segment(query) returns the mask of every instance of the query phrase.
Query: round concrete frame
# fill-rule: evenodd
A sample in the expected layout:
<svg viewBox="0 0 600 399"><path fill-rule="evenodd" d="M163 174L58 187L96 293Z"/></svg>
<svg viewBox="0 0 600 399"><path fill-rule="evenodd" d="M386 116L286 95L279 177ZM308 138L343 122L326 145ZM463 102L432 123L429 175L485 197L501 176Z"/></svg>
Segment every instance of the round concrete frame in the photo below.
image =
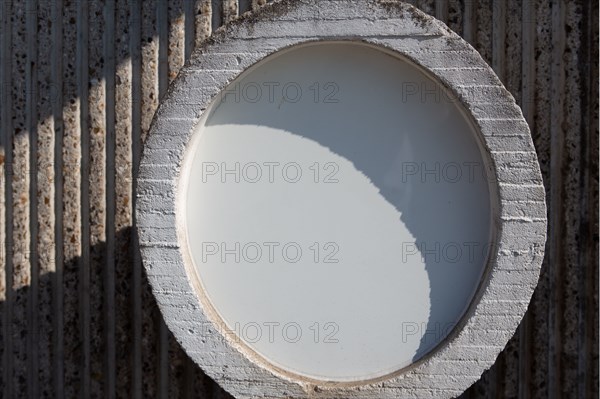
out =
<svg viewBox="0 0 600 399"><path fill-rule="evenodd" d="M140 165L137 192L137 217L142 259L156 299L167 324L188 355L210 376L235 397L344 398L394 398L403 397L440 398L457 396L473 383L490 367L513 334L525 312L538 280L544 249L546 229L545 193L537 159L528 126L513 98L479 54L467 43L440 22L409 5L393 1L361 0L293 0L273 2L256 15L240 19L217 31L210 40L197 50L174 82L155 115ZM489 161L488 175L493 176L491 191L498 198L494 215L495 242L486 272L470 307L450 336L428 355L408 368L382 378L361 383L332 383L302 379L275 368L251 351L231 334L222 334L214 310L204 297L190 260L179 215L182 167L193 130L214 98L244 70L277 51L299 44L323 41L353 40L376 46L413 62L438 80L464 108L479 132L479 138Z"/></svg>

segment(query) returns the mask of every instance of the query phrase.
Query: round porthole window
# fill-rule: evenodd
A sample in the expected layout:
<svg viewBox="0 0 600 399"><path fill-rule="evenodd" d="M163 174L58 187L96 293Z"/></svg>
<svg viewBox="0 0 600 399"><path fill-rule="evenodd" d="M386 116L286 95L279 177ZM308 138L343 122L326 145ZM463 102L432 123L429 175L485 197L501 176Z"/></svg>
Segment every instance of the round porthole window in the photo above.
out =
<svg viewBox="0 0 600 399"><path fill-rule="evenodd" d="M189 170L180 176L187 189L181 195L185 240L206 299L219 316L219 322L259 355L286 371L311 378L330 381L358 381L381 377L414 363L446 337L469 305L485 268L491 241L491 207L486 165L474 129L457 102L413 64L374 47L354 43L322 42L290 48L267 58L222 90L197 126L189 150Z"/></svg>
<svg viewBox="0 0 600 399"><path fill-rule="evenodd" d="M491 365L518 325L537 281L545 237L544 189L527 125L514 101L478 54L444 25L404 4L367 1L326 3L347 19L329 19L319 1L275 3L255 19L238 21L219 33L194 55L175 82L155 117L141 164L138 191L138 227L145 268L167 324L192 359L236 397L394 397L399 394L442 397L456 396Z"/></svg>

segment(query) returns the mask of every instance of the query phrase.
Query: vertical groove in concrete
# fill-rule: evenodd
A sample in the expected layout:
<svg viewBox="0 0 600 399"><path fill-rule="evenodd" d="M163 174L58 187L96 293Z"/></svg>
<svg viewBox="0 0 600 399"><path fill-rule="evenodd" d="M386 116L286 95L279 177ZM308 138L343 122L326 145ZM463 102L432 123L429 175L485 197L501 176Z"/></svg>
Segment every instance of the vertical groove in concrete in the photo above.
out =
<svg viewBox="0 0 600 399"><path fill-rule="evenodd" d="M90 321L91 317L90 294L90 264L91 260L90 251L90 220L89 175L90 139L88 118L89 114L88 96L89 98L88 81L88 32L89 26L88 9L88 1L77 2L77 64L76 68L77 74L77 97L80 101L79 125L81 149L80 162L80 190L81 254L78 259L79 279L79 300L81 352L80 375L80 397L89 397L91 392L91 352Z"/></svg>
<svg viewBox="0 0 600 399"><path fill-rule="evenodd" d="M38 348L38 362L37 379L33 382L38 384L35 389L37 397L54 397L52 369L53 327L52 319L54 310L52 306L53 278L55 271L55 248L56 244L55 229L55 171L54 167L55 155L55 128L52 105L56 91L52 86L51 70L52 66L52 4L48 2L37 2L37 9L30 10L37 15L35 29L32 33L32 40L37 41L37 79L32 82L37 94L37 115L32 124L36 124L37 136L34 140L38 146L33 161L37 163L36 189L32 196L37 206L37 217L35 221L38 231L37 237L33 236L32 245L37 254L38 292L37 304L38 314L38 337L35 343Z"/></svg>
<svg viewBox="0 0 600 399"><path fill-rule="evenodd" d="M113 36L114 48L114 64L112 60L114 80L114 140L111 144L112 148L106 154L110 154L113 171L109 175L114 179L113 198L112 202L114 215L112 223L107 223L107 228L111 230L114 237L114 278L112 282L115 309L114 314L115 329L114 333L116 357L115 362L115 388L117 395L122 392L132 392L132 360L138 356L132 357L135 349L131 334L133 330L130 303L134 300L132 291L128 288L132 286L132 271L134 259L130 250L131 244L131 230L133 213L132 202L133 193L132 148L133 144L132 131L133 106L132 97L132 31L138 29L137 38L139 46L139 22L140 14L133 16L131 11L131 0L116 1L114 32ZM107 113L107 126L110 127L111 121ZM111 185L107 182L107 190Z"/></svg>
<svg viewBox="0 0 600 399"><path fill-rule="evenodd" d="M578 305L577 341L578 345L577 368L577 390L578 396L592 396L591 381L588 370L594 369L591 361L593 351L592 344L593 329L588 327L592 324L590 308L594 307L592 286L594 279L590 265L596 264L593 260L592 249L594 245L591 239L594 230L591 222L579 224L579 234L581 238L578 242L579 285L578 290L582 297ZM581 110L582 137L580 158L583 162L580 172L580 189L581 203L579 218L583 221L591 215L597 215L596 208L590 206L593 200L593 189L590 184L590 169L593 163L592 156L595 141L591 138L595 128L590 124L593 119L590 107L593 103L590 87L594 79L592 75L594 68L582 62L579 65L580 74L584 83ZM584 5L580 37L581 48L580 57L586 59L592 59L595 45L590 39L589 31L591 30L593 7L589 2ZM596 163L594 170L599 170Z"/></svg>
<svg viewBox="0 0 600 399"><path fill-rule="evenodd" d="M584 35L589 35L588 43L590 43L591 55L586 61L590 66L590 76L589 95L590 99L589 112L589 123L586 127L590 138L590 147L591 154L589 160L589 170L596 172L591 172L589 177L588 194L589 198L588 202L591 210L587 213L589 226L587 232L593 245L589 248L591 261L588 265L590 278L587 282L587 296L588 301L586 322L587 320L586 333L587 346L591 349L588 363L590 367L585 367L590 395L598 396L598 387L600 386L599 373L599 313L598 309L599 297L598 293L599 281L599 243L596 234L599 230L599 210L598 206L599 200L598 184L599 156L598 152L599 146L599 98L598 94L599 80L599 67L597 62L589 62L589 60L599 60L599 24L596 18L599 14L599 4L593 1L589 16L590 22Z"/></svg>
<svg viewBox="0 0 600 399"><path fill-rule="evenodd" d="M564 139L563 122L564 100L563 95L565 87L565 81L563 58L565 42L564 37L564 29L565 13L562 1L554 0L552 4L552 37L551 96L552 100L550 117L551 121L550 132L551 141L550 156L550 194L549 203L550 209L549 216L550 234L548 247L549 251L548 256L549 260L548 267L550 301L548 303L549 338L548 345L548 378L549 384L548 395L550 399L560 397L561 387L560 369L561 365L561 315L563 307L561 302L563 298L562 285L564 265L564 251L561 242L563 238L564 215L562 206L563 200L563 159Z"/></svg>
<svg viewBox="0 0 600 399"><path fill-rule="evenodd" d="M184 0L183 10L184 20L184 57L186 62L190 58L195 45L196 27L196 15L201 10L197 10L199 2L196 0Z"/></svg>
<svg viewBox="0 0 600 399"><path fill-rule="evenodd" d="M168 4L168 28L169 32L168 37L168 50L167 54L168 60L168 79L169 83L176 77L180 69L183 65L185 61L185 55L186 51L185 47L186 43L186 35L185 30L187 25L185 19L184 0L171 0Z"/></svg>
<svg viewBox="0 0 600 399"><path fill-rule="evenodd" d="M106 146L107 140L106 117L106 84L107 78L105 74L106 57L103 37L107 27L104 18L105 0L90 0L88 14L89 55L88 60L88 82L89 90L87 100L89 125L87 131L89 139L89 164L88 174L84 178L88 180L88 191L83 191L83 195L89 195L89 215L87 223L89 224L89 288L88 295L91 312L89 337L91 357L90 362L90 395L97 397L106 395L105 367L107 351L106 341L107 327L104 316L105 302L105 268L107 255L106 236L107 211L106 206L106 176L110 172L106 170Z"/></svg>
<svg viewBox="0 0 600 399"><path fill-rule="evenodd" d="M130 7L130 41L129 46L131 57L130 71L131 75L131 158L131 226L136 226L136 218L135 214L136 198L135 194L137 187L136 180L141 154L141 125L142 121L141 110L142 93L141 86L142 80L141 71L142 67L141 56L141 48L142 44L141 36L142 5L141 0L131 0ZM142 351L142 271L136 228L130 228L130 234L125 238L129 240L129 256L131 271L131 306L127 315L131 314L131 335L130 339L132 348L131 359L131 389L130 394L133 399L142 399L142 376L143 372Z"/></svg>
<svg viewBox="0 0 600 399"><path fill-rule="evenodd" d="M494 36L493 19L494 0L476 0L475 6L472 8L475 14L474 19L473 32L474 36L473 46L478 50L481 55L488 63L488 64L493 66L493 40Z"/></svg>
<svg viewBox="0 0 600 399"><path fill-rule="evenodd" d="M52 384L55 397L61 398L65 396L64 385L64 332L63 328L64 318L64 289L63 282L64 258L63 245L64 239L63 228L63 170L62 151L64 146L63 101L63 48L62 44L63 26L63 5L62 0L56 0L51 7L52 34L51 57L51 87L50 91L52 112L54 123L53 173L54 177L54 238L55 269L52 286L53 294L52 335L52 362L50 366L52 371Z"/></svg>
<svg viewBox="0 0 600 399"><path fill-rule="evenodd" d="M30 138L26 119L27 101L27 96L26 92L30 76L28 72L27 13L26 2L14 2L12 6L13 17L12 22L12 104L13 132L12 161L13 179L12 192L13 212L12 219L6 222L13 224L12 248L11 252L13 259L13 272L12 289L14 293L14 300L12 304L12 352L13 368L12 373L13 397L24 397L29 393L28 380L28 369L30 365L28 360L29 338L32 332L28 330L29 308L28 306L31 280L30 247L30 225L29 188L31 168L29 164Z"/></svg>
<svg viewBox="0 0 600 399"><path fill-rule="evenodd" d="M2 291L3 311L1 317L2 328L1 332L2 336L0 352L2 353L2 368L1 377L2 395L7 398L13 397L12 373L13 369L12 326L12 309L14 297L12 289L13 281L13 269L12 248L13 226L12 222L13 216L12 191L13 170L12 141L13 134L12 121L12 67L11 63L12 57L12 33L11 18L13 14L11 0L1 2L0 27L1 31L0 40L0 130L1 146L0 153L2 157L2 220L3 224L1 245L3 270L1 283Z"/></svg>
<svg viewBox="0 0 600 399"><path fill-rule="evenodd" d="M195 391L194 380L196 378L195 371L196 367L192 360L186 356L184 359L184 367L182 379L182 392L180 397L184 399L191 399L201 394L200 392Z"/></svg>
<svg viewBox="0 0 600 399"><path fill-rule="evenodd" d="M599 231L598 220L598 187L594 180L594 171L598 171L598 96L597 92L599 72L597 62L586 62L582 60L598 60L598 24L595 18L599 11L597 2L587 2L582 12L583 20L581 32L582 63L580 61L581 75L585 77L585 82L582 109L582 131L584 135L581 148L581 158L584 163L581 169L581 187L582 205L580 209L582 223L578 250L581 254L579 263L582 268L580 272L580 292L584 293L584 298L580 301L579 316L580 321L578 334L580 345L578 366L579 370L578 377L579 385L577 394L581 397L597 397L598 381L598 247L598 240L593 237Z"/></svg>
<svg viewBox="0 0 600 399"><path fill-rule="evenodd" d="M116 398L116 375L117 371L116 342L116 300L115 295L117 251L116 244L116 197L117 193L116 180L117 167L116 158L116 114L115 88L116 82L116 48L115 33L117 18L115 0L106 0L103 12L104 27L103 32L103 54L104 64L103 73L105 81L105 175L105 213L104 232L105 248L103 274L104 288L103 293L104 301L103 305L104 349L103 381L105 398ZM123 105L127 104L126 100Z"/></svg>
<svg viewBox="0 0 600 399"><path fill-rule="evenodd" d="M535 107L534 101L535 97L535 12L533 2L528 1L522 3L521 16L522 55L521 74L521 96L519 100L524 116L533 131ZM532 312L533 306L530 306L521 324L519 331L519 362L518 366L519 378L519 383L518 398L527 399L531 397L531 361L532 347L531 342L533 338L532 329L533 317Z"/></svg>
<svg viewBox="0 0 600 399"><path fill-rule="evenodd" d="M463 13L462 18L463 22L462 26L463 30L463 38L468 42L474 46L475 40L475 35L474 28L476 25L476 21L475 0L465 0L463 3Z"/></svg>
<svg viewBox="0 0 600 399"><path fill-rule="evenodd" d="M523 2L520 0L507 0L504 5L503 10L499 10L498 14L504 13L504 49L498 52L504 56L503 68L504 72L503 83L516 99L517 103L520 103L522 86L522 67L524 54L523 53L523 29L522 12Z"/></svg>
<svg viewBox="0 0 600 399"><path fill-rule="evenodd" d="M169 46L170 42L169 37L169 3L161 0L157 0L156 5L156 23L158 31L158 81L159 101L163 97L167 90L169 82L171 78L169 75Z"/></svg>
<svg viewBox="0 0 600 399"><path fill-rule="evenodd" d="M4 304L6 300L6 277L5 273L7 244L5 228L6 221L5 217L6 201L4 196L7 177L5 142L6 132L4 128L4 116L2 110L6 105L5 98L4 71L4 62L2 61L7 56L4 52L3 40L4 34L4 23L6 12L4 3L0 3L0 194L0 265L4 265L0 269L0 303ZM3 318L3 314L0 314L0 390L5 386L4 365L4 330L5 326ZM11 96L6 96L7 99Z"/></svg>
<svg viewBox="0 0 600 399"><path fill-rule="evenodd" d="M534 84L535 97L533 120L530 125L532 132L532 138L538 154L538 158L545 186L548 211L548 216L550 211L550 160L551 154L550 119L552 94L548 83L551 81L551 54L550 50L552 46L551 25L551 8L549 0L538 0L533 4L534 18L536 23L534 48L535 86ZM532 352L536 355L531 358L531 385L532 397L548 397L549 383L548 377L549 355L548 349L550 340L548 313L550 277L549 269L550 237L548 237L546 247L546 255L544 259L538 284L530 305L530 311L532 320L531 331L533 338L531 342Z"/></svg>
<svg viewBox="0 0 600 399"><path fill-rule="evenodd" d="M38 147L37 143L38 129L38 99L37 80L39 67L37 49L37 2L33 0L27 0L25 7L25 14L27 45L27 57L25 73L26 108L20 111L25 111L25 127L28 134L27 140L29 145L28 160L28 172L29 185L28 202L29 208L28 212L29 232L29 269L30 279L27 304L27 371L27 392L30 398L39 398L39 349L38 342L40 337L39 330L39 298L40 280L39 255L37 246L38 232L38 166L37 159Z"/></svg>
<svg viewBox="0 0 600 399"><path fill-rule="evenodd" d="M223 23L223 11L224 3L223 5L224 0L208 0L211 1L211 22L212 32L219 28Z"/></svg>
<svg viewBox="0 0 600 399"><path fill-rule="evenodd" d="M524 116L531 128L534 124L535 102L535 39L536 35L535 22L535 6L533 2L524 2L522 5L521 15L522 37L522 47L521 51L522 55L521 74L521 96L518 100Z"/></svg>
<svg viewBox="0 0 600 399"><path fill-rule="evenodd" d="M488 375L487 384L484 389L487 397L493 398L502 399L503 382L502 377L505 370L505 358L502 354L498 356L495 364L487 371Z"/></svg>
<svg viewBox="0 0 600 399"><path fill-rule="evenodd" d="M448 9L450 0L435 0L435 17L445 23L448 23L448 17L449 11Z"/></svg>
<svg viewBox="0 0 600 399"><path fill-rule="evenodd" d="M141 2L142 8L141 12L142 16L141 21L141 91L142 119L142 142L145 140L145 136L149 128L154 113L158 105L159 96L158 91L158 49L159 45L158 41L157 0L145 0Z"/></svg>
<svg viewBox="0 0 600 399"><path fill-rule="evenodd" d="M239 0L238 3L238 15L242 15L247 12L252 10L252 0Z"/></svg>
<svg viewBox="0 0 600 399"><path fill-rule="evenodd" d="M495 72L502 81L504 80L506 75L505 68L505 58L506 36L506 1L494 1L492 4L492 36L493 34L492 43L492 66Z"/></svg>
<svg viewBox="0 0 600 399"><path fill-rule="evenodd" d="M81 395L84 370L83 352L84 348L82 337L84 319L81 310L87 309L81 302L82 267L81 254L82 245L81 194L82 181L80 176L82 164L81 153L81 100L79 87L82 46L77 44L80 40L80 25L78 17L82 13L77 2L65 2L61 10L63 28L61 34L62 38L63 58L62 70L58 71L62 79L62 87L64 108L61 110L63 126L62 147L60 156L62 160L62 197L59 206L63 206L63 233L64 239L62 245L64 258L62 279L58 282L64 286L63 304L64 318L63 326L64 342L64 375L62 375L65 397L77 397Z"/></svg>
<svg viewBox="0 0 600 399"><path fill-rule="evenodd" d="M564 6L564 24L561 32L564 42L564 54L562 58L564 73L563 111L564 117L563 123L564 145L562 174L564 222L564 233L561 243L564 249L564 261L561 273L564 279L559 280L561 287L560 295L563 311L559 314L561 339L560 352L560 375L562 396L577 394L578 386L578 352L583 349L578 346L578 326L579 304L583 297L583 293L579 291L580 283L578 270L584 266L579 263L578 246L581 240L579 236L581 222L578 207L582 206L582 199L580 194L582 165L581 148L584 137L581 120L582 106L582 95L585 91L585 78L581 75L579 66L582 54L580 30L582 26L583 10L583 2L566 2Z"/></svg>

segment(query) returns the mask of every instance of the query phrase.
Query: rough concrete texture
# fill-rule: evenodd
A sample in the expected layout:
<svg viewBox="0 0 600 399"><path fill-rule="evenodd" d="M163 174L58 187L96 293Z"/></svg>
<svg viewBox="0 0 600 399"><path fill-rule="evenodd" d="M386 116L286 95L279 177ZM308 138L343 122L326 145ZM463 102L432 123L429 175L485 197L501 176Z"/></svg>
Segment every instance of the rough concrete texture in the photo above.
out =
<svg viewBox="0 0 600 399"><path fill-rule="evenodd" d="M257 9L266 1L182 0L183 6L161 0L86 1L50 0L44 2L3 0L0 12L0 127L2 134L0 152L2 198L0 202L1 236L0 324L1 384L3 397L83 397L101 394L112 397L224 397L228 396L193 364L164 326L140 263L133 210L136 175L143 142L161 95L182 61L168 49L181 49L188 60L194 47L234 14ZM545 185L549 219L548 238L540 280L525 318L495 365L461 397L598 397L598 163L598 2L547 0L509 1L475 0L414 1L409 1L441 19L476 48L514 96L530 126ZM96 93L106 93L105 111L92 102ZM94 122L107 136L98 139L90 128ZM97 176L90 175L92 164L105 171ZM99 239L98 226L103 226L105 240ZM232 3L237 3L237 11L229 12ZM99 181L104 187L89 187ZM183 14L183 28L177 20Z"/></svg>
<svg viewBox="0 0 600 399"><path fill-rule="evenodd" d="M209 41L194 52L190 63L181 70L155 115L139 170L137 213L142 259L159 306L170 329L189 355L210 376L236 397L360 397L364 398L421 397L455 397L471 385L489 367L517 328L537 283L546 236L545 201L541 175L528 127L512 97L485 62L467 43L441 23L409 5L379 1L313 1L299 2L281 1L266 7L256 16L238 19L217 32ZM323 39L344 40L349 38L396 51L429 70L458 97L477 125L495 180L491 190L499 195L499 207L494 212L496 248L479 292L460 325L435 353L395 376L362 384L357 387L308 380L278 371L263 360L247 351L242 356L239 342L225 340L218 332L197 328L215 321L208 304L200 299L197 290L200 285L185 272L190 269L185 238L176 211L180 206L178 189L185 151L194 127L216 92L221 91L247 67L283 48ZM235 58L237 66L227 64ZM166 150L165 141L173 144ZM172 253L167 261L165 251Z"/></svg>

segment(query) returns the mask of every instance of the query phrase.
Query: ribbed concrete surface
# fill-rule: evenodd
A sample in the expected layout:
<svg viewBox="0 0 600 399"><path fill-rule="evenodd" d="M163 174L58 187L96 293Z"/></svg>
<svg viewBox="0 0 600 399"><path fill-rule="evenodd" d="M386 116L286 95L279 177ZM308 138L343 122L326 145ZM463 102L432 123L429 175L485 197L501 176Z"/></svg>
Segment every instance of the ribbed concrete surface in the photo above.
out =
<svg viewBox="0 0 600 399"><path fill-rule="evenodd" d="M165 328L142 272L134 231L133 198L136 170L146 131L159 100L196 43L208 36L212 29L246 11L259 7L263 1L209 0L111 0L99 1L37 0L17 1L2 0L0 31L0 108L2 188L0 270L1 345L3 397L225 397L223 392L189 360ZM598 398L598 2L546 0L430 0L413 2L423 10L443 20L477 48L517 99L530 123L547 190L549 213L549 237L541 280L526 318L498 361L464 397Z"/></svg>

